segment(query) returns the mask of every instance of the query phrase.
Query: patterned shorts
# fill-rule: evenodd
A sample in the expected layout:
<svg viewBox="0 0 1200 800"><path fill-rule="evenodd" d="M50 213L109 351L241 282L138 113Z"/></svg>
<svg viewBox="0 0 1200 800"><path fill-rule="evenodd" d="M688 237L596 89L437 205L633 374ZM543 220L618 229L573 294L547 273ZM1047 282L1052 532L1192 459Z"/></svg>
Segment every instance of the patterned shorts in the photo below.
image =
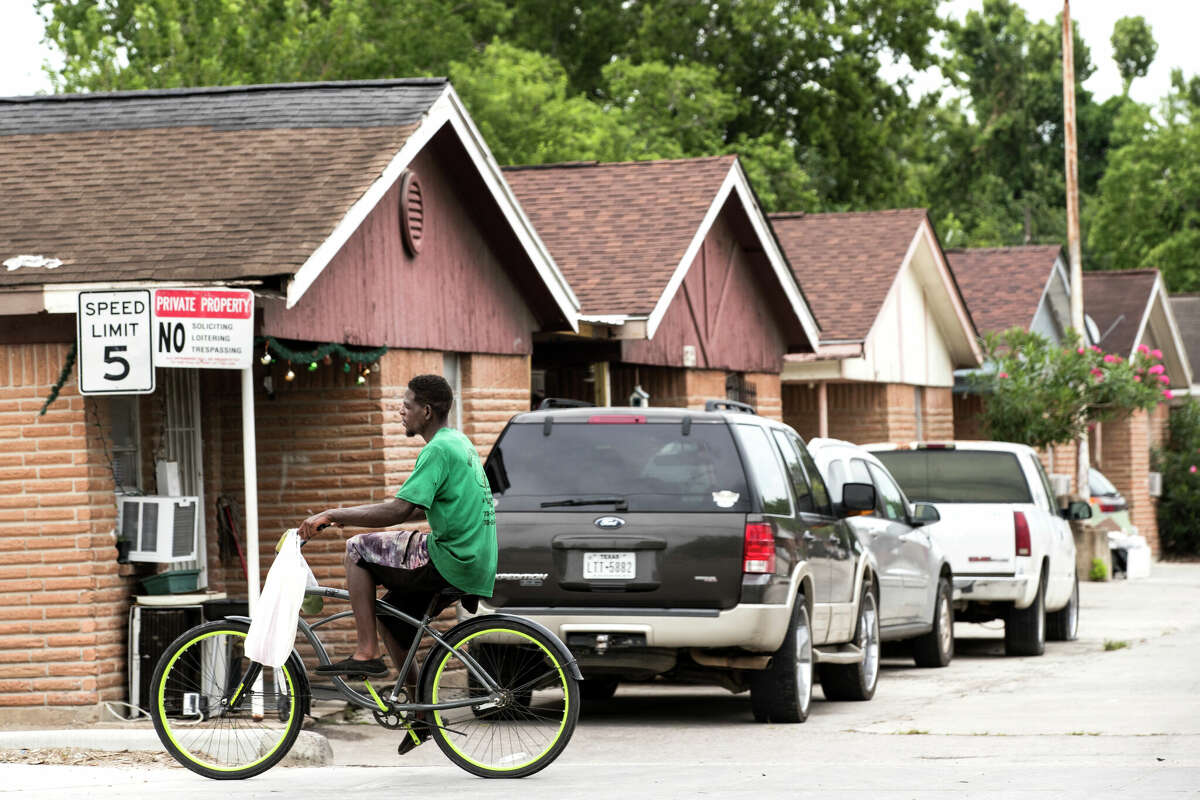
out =
<svg viewBox="0 0 1200 800"><path fill-rule="evenodd" d="M386 531L355 535L346 541L347 552L354 564L363 561L373 564L397 569L414 570L424 566L430 562L427 546L428 532L406 531Z"/></svg>

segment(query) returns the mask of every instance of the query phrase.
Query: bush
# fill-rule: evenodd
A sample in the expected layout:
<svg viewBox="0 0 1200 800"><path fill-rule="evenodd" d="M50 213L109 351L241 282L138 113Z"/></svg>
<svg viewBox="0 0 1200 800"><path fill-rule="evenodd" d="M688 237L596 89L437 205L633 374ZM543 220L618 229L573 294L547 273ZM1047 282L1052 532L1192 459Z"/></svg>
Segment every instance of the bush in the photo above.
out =
<svg viewBox="0 0 1200 800"><path fill-rule="evenodd" d="M1190 398L1184 405L1173 410L1169 419L1169 438L1165 449L1154 451L1153 468L1162 474L1163 494L1158 505L1157 516L1160 543L1163 555L1184 556L1200 555L1200 450L1200 403Z"/></svg>
<svg viewBox="0 0 1200 800"><path fill-rule="evenodd" d="M1101 558L1094 558L1091 563L1091 567L1088 578L1092 581L1105 581L1108 577L1108 569L1106 564Z"/></svg>

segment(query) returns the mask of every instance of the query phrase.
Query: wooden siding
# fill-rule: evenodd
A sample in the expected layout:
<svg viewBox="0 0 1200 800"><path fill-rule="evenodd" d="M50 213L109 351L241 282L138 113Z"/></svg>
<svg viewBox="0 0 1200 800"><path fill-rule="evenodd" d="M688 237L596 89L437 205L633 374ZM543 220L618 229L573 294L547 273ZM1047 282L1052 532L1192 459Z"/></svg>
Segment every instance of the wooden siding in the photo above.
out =
<svg viewBox="0 0 1200 800"><path fill-rule="evenodd" d="M286 311L282 301L264 301L263 332L276 337L429 350L527 355L532 351L531 333L540 327L531 309L528 259L513 252L511 231L498 226L498 216L478 207L492 205L479 181L455 166L456 156L452 146L426 147L411 165L421 180L425 204L425 233L421 252L414 258L404 250L399 222L399 186L393 186L295 307Z"/></svg>
<svg viewBox="0 0 1200 800"><path fill-rule="evenodd" d="M683 367L683 346L690 345L696 349L696 368L735 371L779 373L789 341L794 341L799 322L789 325L779 303L782 295L775 275L761 252L753 252L743 243L751 241L742 230L744 211L728 202L714 223L652 340L632 340L621 343L623 363Z"/></svg>

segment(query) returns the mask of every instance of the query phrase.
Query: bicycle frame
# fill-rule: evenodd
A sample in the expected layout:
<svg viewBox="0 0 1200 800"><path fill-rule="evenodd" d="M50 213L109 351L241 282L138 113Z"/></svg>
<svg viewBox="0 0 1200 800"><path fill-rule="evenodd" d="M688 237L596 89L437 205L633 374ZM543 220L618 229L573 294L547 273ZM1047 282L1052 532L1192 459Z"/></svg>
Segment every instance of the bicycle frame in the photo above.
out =
<svg viewBox="0 0 1200 800"><path fill-rule="evenodd" d="M334 687L339 695L353 705L364 709L386 713L446 710L498 702L503 691L487 672L468 654L447 643L438 631L429 626L431 616L419 620L377 598L375 604L376 615L388 616L402 620L416 628L397 681L389 695L385 704L368 680L364 679L370 695L365 695L350 687L341 675L331 675ZM396 702L404 686L404 679L415 663L418 646L426 634L432 639L436 648L454 653L461 659L469 671L490 692L487 696L431 704L414 702ZM316 629L340 619L353 616L353 611L343 611L323 618L311 624L302 618L298 619L297 627L316 654L319 664L326 665L332 663ZM235 705L241 696L244 688L254 683L263 666L253 662L229 700L229 705ZM319 586L305 588L305 594L349 601L349 594L346 590Z"/></svg>

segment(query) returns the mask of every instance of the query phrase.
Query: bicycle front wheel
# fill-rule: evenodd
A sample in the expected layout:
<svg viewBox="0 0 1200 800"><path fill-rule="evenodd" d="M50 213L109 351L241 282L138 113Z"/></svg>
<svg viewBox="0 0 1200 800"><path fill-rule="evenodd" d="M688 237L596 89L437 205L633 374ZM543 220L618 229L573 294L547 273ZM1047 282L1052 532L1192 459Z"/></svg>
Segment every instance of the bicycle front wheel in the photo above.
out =
<svg viewBox="0 0 1200 800"><path fill-rule="evenodd" d="M432 712L432 737L446 756L465 770L483 777L523 777L541 770L561 754L574 731L579 712L579 687L555 644L537 629L514 620L480 618L461 624L448 633L445 641L474 660L502 689L500 700L489 700L489 690L468 669L464 660L455 652L434 646L423 672L423 702L434 704L477 698L479 703Z"/></svg>
<svg viewBox="0 0 1200 800"><path fill-rule="evenodd" d="M176 639L161 656L150 685L151 716L158 736L169 753L186 768L212 779L241 779L257 775L275 765L288 753L299 735L308 700L307 678L295 656L279 668L259 667L244 655L244 644L249 625L236 621L222 620L195 627ZM257 673L258 680L245 681Z"/></svg>

